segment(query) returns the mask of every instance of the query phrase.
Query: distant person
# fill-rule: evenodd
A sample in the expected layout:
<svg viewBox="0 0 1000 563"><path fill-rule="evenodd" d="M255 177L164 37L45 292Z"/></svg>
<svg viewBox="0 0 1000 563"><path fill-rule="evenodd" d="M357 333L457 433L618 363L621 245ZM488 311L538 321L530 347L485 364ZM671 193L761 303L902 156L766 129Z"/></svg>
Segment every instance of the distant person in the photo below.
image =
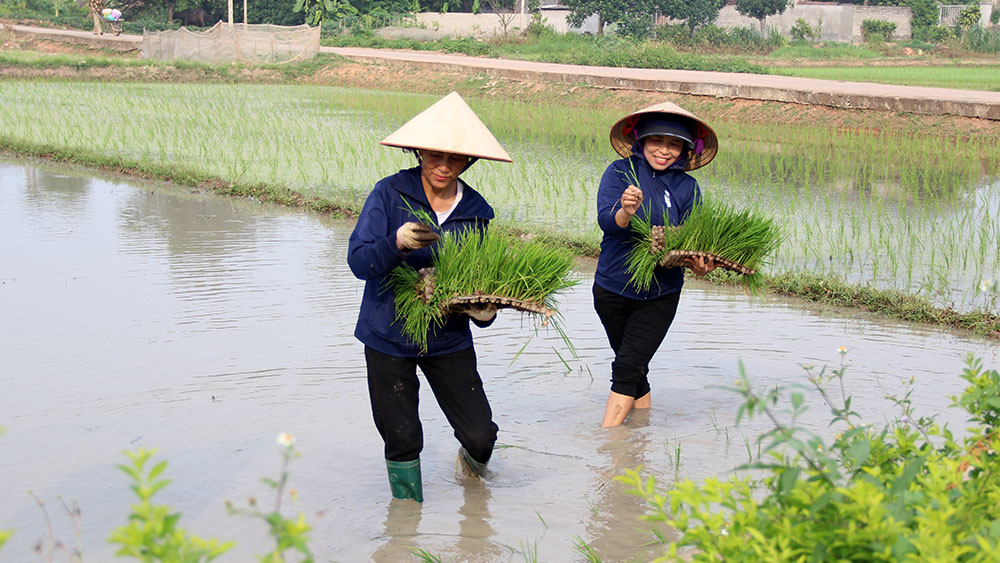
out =
<svg viewBox="0 0 1000 563"><path fill-rule="evenodd" d="M649 364L662 342L675 316L684 279L683 267L658 268L648 289L640 290L630 283L631 276L626 267L627 256L636 241L630 222L633 217L650 218L654 225L661 225L666 212L671 227L681 224L702 196L697 181L686 172L705 165L716 155L718 145L715 133L705 122L675 104L664 102L629 114L612 125L610 134L612 146L623 158L610 164L603 174L597 196L598 223L603 235L593 289L594 305L615 355L611 368L611 387L602 423L603 428L623 424L632 408L650 408L651 390L648 378ZM712 260L695 257L688 262L696 275L704 275L716 268Z"/></svg>
<svg viewBox="0 0 1000 563"><path fill-rule="evenodd" d="M392 269L405 263L417 269L432 265L432 250L440 235L419 220L410 210L427 211L443 232L486 228L495 213L483 197L458 176L480 158L511 162L510 157L458 94L453 92L422 112L381 142L413 151L418 165L379 180L366 200L349 241L348 262L353 274L366 282L354 335L364 344L369 393L375 424L382 438L392 497L423 501L420 459L424 439L418 412L419 367L461 446L456 461L460 477L482 478L492 454L498 431L477 367L477 361L469 322L485 328L495 320L496 308L491 305L474 306L466 312L449 314L443 327L431 330L425 350L404 336L396 316L393 291L384 284Z"/></svg>

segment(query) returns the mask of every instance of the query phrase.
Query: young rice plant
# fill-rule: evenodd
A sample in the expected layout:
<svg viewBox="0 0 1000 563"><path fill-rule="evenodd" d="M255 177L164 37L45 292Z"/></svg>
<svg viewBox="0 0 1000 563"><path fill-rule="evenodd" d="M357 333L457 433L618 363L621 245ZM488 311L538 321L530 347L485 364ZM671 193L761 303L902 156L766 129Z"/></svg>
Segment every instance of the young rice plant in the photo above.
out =
<svg viewBox="0 0 1000 563"><path fill-rule="evenodd" d="M655 268L672 263L671 251L691 251L712 256L726 268L742 273L745 286L752 292L759 291L761 284L761 268L780 244L781 238L779 230L771 219L762 217L748 210L741 211L727 205L707 199L694 207L688 217L681 225L667 228L653 226L651 217L641 218L637 215L632 217L631 226L638 236L625 264L632 277L630 283L640 290L648 289L653 280ZM663 225L669 225L668 217L664 217Z"/></svg>
<svg viewBox="0 0 1000 563"><path fill-rule="evenodd" d="M444 234L434 251L433 268L419 271L408 265L398 266L389 276L386 287L394 292L397 322L402 322L402 333L426 350L430 330L443 326L458 297L472 297L480 302L489 302L501 308L509 307L551 318L555 313L555 297L557 293L578 283L569 278L574 259L568 250L539 242L522 240L506 234L470 229Z"/></svg>

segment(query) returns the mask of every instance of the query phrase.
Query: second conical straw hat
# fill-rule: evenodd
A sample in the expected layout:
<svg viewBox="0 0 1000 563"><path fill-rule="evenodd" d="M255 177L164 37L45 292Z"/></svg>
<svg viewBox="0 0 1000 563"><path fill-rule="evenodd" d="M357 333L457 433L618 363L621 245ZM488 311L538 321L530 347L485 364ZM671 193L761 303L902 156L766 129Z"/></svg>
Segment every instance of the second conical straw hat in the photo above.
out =
<svg viewBox="0 0 1000 563"><path fill-rule="evenodd" d="M452 92L407 122L397 130L381 141L382 145L406 148L432 150L486 159L508 162L512 162L511 158L499 143L457 92Z"/></svg>
<svg viewBox="0 0 1000 563"><path fill-rule="evenodd" d="M633 112L617 121L612 127L610 133L610 142L617 153L624 157L628 157L636 140L633 131L642 116L658 113L671 115L686 119L693 125L695 141L701 141L701 147L691 152L684 170L692 170L708 164L716 155L718 151L718 139L716 133L707 123L690 112L679 106L670 102L663 102Z"/></svg>

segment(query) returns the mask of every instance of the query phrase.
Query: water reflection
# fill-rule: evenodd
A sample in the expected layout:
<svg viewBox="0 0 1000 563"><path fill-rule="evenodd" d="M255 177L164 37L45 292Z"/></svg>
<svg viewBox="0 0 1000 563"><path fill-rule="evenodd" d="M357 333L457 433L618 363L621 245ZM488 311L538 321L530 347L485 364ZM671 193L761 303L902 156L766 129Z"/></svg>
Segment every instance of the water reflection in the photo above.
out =
<svg viewBox="0 0 1000 563"><path fill-rule="evenodd" d="M418 533L421 517L422 505L414 501L393 499L388 506L383 524L384 530L382 535L389 539L372 553L372 560L389 562L402 561L411 561L415 558L411 548L417 544Z"/></svg>
<svg viewBox="0 0 1000 563"><path fill-rule="evenodd" d="M586 525L588 544L602 560L615 560L623 553L632 553L634 558L642 553L644 560L650 560L661 554L663 550L649 524L642 521L641 517L649 512L646 503L640 496L626 493L627 486L613 479L628 470L648 466L647 452L662 445L653 443L653 437L650 431L649 410L635 410L624 425L606 429L607 434L606 441L598 446L592 469L596 483L593 489L595 500L587 499L593 505L593 517ZM663 475L655 475L662 487L668 487L672 479L662 479Z"/></svg>
<svg viewBox="0 0 1000 563"><path fill-rule="evenodd" d="M736 397L722 388L733 383L741 363L761 388L804 381L803 364L845 366L855 410L874 423L895 415L883 394L902 396L911 377L913 407L961 429L965 417L948 409L948 396L960 393L962 358L973 351L990 367L1000 363L997 343L847 311L773 298L750 299L737 290L692 283L686 288L674 326L651 366L652 409L635 413L620 429L600 429L612 355L591 304L592 271L582 264L577 274L582 282L560 300L566 334L576 349L573 355L558 332L506 310L490 328L476 331L480 370L500 428L499 446L490 465L495 474L485 485L456 482L453 432L429 395L423 396L425 504L390 502L380 441L371 421L361 347L352 336L362 286L347 270L345 256L351 224L240 200L23 163L0 163L0 377L0 453L4 503L0 503L0 529L18 529L2 553L14 561L36 560L32 544L45 533L44 520L29 490L53 507L61 497L78 502L84 511L83 548L86 560L112 560L105 538L134 502L117 467L123 450L154 446L170 463L160 500L184 515L181 524L199 535L237 541L237 547L221 561L248 562L271 547L264 528L228 515L224 503L268 494L259 481L280 468L274 435L291 431L304 455L289 467L300 500L283 505L309 518L317 561L412 560L411 546L455 560L521 560L534 553L543 561L576 560L576 537L606 560L648 559L659 551L648 525L637 520L647 509L613 477L636 465L664 487L677 479L722 475L746 459L745 444L769 428L760 420L735 426ZM820 433L830 432L823 404L810 397L803 423ZM56 518L60 537L70 538L72 524Z"/></svg>

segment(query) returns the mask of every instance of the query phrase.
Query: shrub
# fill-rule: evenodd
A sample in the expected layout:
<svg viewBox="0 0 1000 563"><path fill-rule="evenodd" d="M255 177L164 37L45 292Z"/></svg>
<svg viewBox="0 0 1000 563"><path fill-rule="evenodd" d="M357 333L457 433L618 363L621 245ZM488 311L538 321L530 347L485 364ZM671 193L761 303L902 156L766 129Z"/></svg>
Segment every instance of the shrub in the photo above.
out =
<svg viewBox="0 0 1000 563"><path fill-rule="evenodd" d="M153 504L152 497L170 482L159 477L166 468L166 462L162 461L147 469L147 464L155 451L141 448L136 453L125 451L132 461L131 465L120 464L119 468L128 474L134 482L132 489L141 502L132 507L133 512L128 516L128 523L113 529L109 542L120 546L115 555L131 557L145 562L164 561L211 561L229 550L235 544L211 539L206 540L189 533L177 525L181 515L170 511L169 506Z"/></svg>
<svg viewBox="0 0 1000 563"><path fill-rule="evenodd" d="M799 41L814 41L819 39L820 35L819 29L815 29L807 22L803 18L798 18L790 30L790 33L793 39Z"/></svg>
<svg viewBox="0 0 1000 563"><path fill-rule="evenodd" d="M864 20L861 27L862 37L865 42L880 41L888 41L892 37L896 30L897 26L894 22L883 20Z"/></svg>
<svg viewBox="0 0 1000 563"><path fill-rule="evenodd" d="M651 38L656 41L664 42L684 46L691 44L692 34L688 27L683 24L667 24L663 25L655 26L652 31Z"/></svg>
<svg viewBox="0 0 1000 563"><path fill-rule="evenodd" d="M994 6L990 16L990 21L991 25L996 25L1000 24L1000 6Z"/></svg>
<svg viewBox="0 0 1000 563"><path fill-rule="evenodd" d="M742 468L765 471L761 482L738 476L725 481L713 477L700 484L684 480L666 495L656 494L654 478L644 480L633 470L618 478L651 504L655 512L645 519L667 523L678 530L682 537L668 548L675 558L681 548L695 549L690 561L994 561L1000 557L1000 529L995 516L1000 497L1000 429L1000 374L970 356L961 377L967 382L966 390L951 403L968 411L972 425L962 441L932 419L914 415L908 393L901 398L890 398L901 410L901 416L880 429L861 422L843 391L844 364L832 372L807 370L810 383L831 410L831 426L840 425L844 431L827 441L797 424L796 420L805 409L801 386L779 387L762 394L753 389L744 372L733 389L744 398L736 417L767 416L775 428L760 438L764 450ZM841 385L837 399L823 387L830 382ZM777 403L787 397L792 406L784 411L776 410Z"/></svg>
<svg viewBox="0 0 1000 563"><path fill-rule="evenodd" d="M1000 31L989 30L976 26L967 30L962 37L962 45L969 50L980 53L996 54L1000 52Z"/></svg>
<svg viewBox="0 0 1000 563"><path fill-rule="evenodd" d="M958 20L958 27L963 30L967 30L974 27L978 26L981 19L981 11L979 5L976 4L968 6L961 11Z"/></svg>
<svg viewBox="0 0 1000 563"><path fill-rule="evenodd" d="M540 11L537 10L532 12L531 19L525 33L526 36L536 40L543 39L548 39L557 36L557 33L552 26L546 24Z"/></svg>

